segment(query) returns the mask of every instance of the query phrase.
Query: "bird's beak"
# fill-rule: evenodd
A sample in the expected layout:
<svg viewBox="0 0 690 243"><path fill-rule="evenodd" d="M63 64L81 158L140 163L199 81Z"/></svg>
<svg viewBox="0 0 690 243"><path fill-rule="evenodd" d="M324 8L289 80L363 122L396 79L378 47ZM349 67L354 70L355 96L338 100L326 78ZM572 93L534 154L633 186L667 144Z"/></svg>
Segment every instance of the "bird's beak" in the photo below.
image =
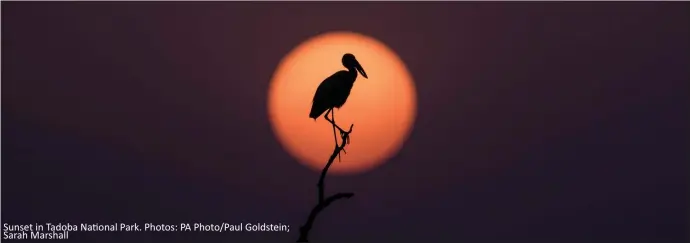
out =
<svg viewBox="0 0 690 243"><path fill-rule="evenodd" d="M358 61L355 61L356 64L355 67L358 71L363 77L368 79L367 75L363 68L359 63Z"/></svg>

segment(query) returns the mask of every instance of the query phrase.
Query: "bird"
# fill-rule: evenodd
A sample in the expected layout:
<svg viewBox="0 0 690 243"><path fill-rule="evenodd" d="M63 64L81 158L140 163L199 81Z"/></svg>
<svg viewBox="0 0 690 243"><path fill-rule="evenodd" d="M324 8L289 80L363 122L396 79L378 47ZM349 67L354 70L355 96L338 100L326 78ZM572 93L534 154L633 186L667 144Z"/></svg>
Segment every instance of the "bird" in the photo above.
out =
<svg viewBox="0 0 690 243"><path fill-rule="evenodd" d="M364 78L369 79L365 71L353 54L347 53L342 56L342 65L348 70L340 70L322 81L318 87L313 98L312 105L310 112L309 117L315 120L322 114L325 112L324 118L332 124L336 146L338 148L338 143L335 129L338 128L342 134L345 131L335 123L334 112L334 108L340 109L346 102L350 94L359 72ZM330 118L328 117L329 113L332 114Z"/></svg>

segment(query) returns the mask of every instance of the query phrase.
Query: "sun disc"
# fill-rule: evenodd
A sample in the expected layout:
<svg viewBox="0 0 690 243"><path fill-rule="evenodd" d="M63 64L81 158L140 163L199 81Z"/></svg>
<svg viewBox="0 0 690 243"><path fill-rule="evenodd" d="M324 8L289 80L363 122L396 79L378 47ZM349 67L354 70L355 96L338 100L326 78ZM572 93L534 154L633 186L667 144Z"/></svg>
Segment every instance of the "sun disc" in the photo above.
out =
<svg viewBox="0 0 690 243"><path fill-rule="evenodd" d="M297 46L281 60L272 78L268 95L268 111L274 133L286 151L304 165L318 171L322 170L335 147L332 126L323 118L323 114L315 121L308 116L316 89L323 80L338 71L346 69L341 64L342 54L353 53L366 72L369 78L358 76L347 101L341 109L335 109L335 120L343 129L354 123L350 144L346 146L347 154L341 154L341 162L335 161L328 172L334 174L352 174L367 171L379 166L399 151L412 128L416 114L416 92L412 77L404 63L393 50L374 38L351 32L331 32L311 38Z"/></svg>

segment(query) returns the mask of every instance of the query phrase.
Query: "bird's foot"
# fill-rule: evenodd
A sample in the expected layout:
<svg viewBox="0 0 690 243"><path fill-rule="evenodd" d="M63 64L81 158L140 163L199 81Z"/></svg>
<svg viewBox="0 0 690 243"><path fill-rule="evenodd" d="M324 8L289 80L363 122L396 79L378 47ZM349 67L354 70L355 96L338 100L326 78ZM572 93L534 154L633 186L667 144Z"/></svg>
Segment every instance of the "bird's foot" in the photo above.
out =
<svg viewBox="0 0 690 243"><path fill-rule="evenodd" d="M349 130L347 131L344 130L337 126L338 125L332 124L339 130L342 141L341 145L338 145L337 139L335 145L335 150L338 151L338 161L341 162L341 152L347 154L347 151L345 150L345 146L350 144L350 137L349 135L351 132L354 124L351 125Z"/></svg>
<svg viewBox="0 0 690 243"><path fill-rule="evenodd" d="M342 131L340 132L341 138L344 142L346 144L350 144L350 139L349 132Z"/></svg>

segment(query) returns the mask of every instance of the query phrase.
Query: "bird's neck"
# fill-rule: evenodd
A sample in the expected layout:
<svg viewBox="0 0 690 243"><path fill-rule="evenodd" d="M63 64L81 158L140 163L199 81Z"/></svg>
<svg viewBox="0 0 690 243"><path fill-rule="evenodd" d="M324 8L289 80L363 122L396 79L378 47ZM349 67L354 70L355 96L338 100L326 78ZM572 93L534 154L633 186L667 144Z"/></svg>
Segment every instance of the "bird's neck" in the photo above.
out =
<svg viewBox="0 0 690 243"><path fill-rule="evenodd" d="M353 80L354 83L354 79L355 81L358 75L358 73L356 69L351 67L349 67L347 68L349 73L353 78Z"/></svg>

